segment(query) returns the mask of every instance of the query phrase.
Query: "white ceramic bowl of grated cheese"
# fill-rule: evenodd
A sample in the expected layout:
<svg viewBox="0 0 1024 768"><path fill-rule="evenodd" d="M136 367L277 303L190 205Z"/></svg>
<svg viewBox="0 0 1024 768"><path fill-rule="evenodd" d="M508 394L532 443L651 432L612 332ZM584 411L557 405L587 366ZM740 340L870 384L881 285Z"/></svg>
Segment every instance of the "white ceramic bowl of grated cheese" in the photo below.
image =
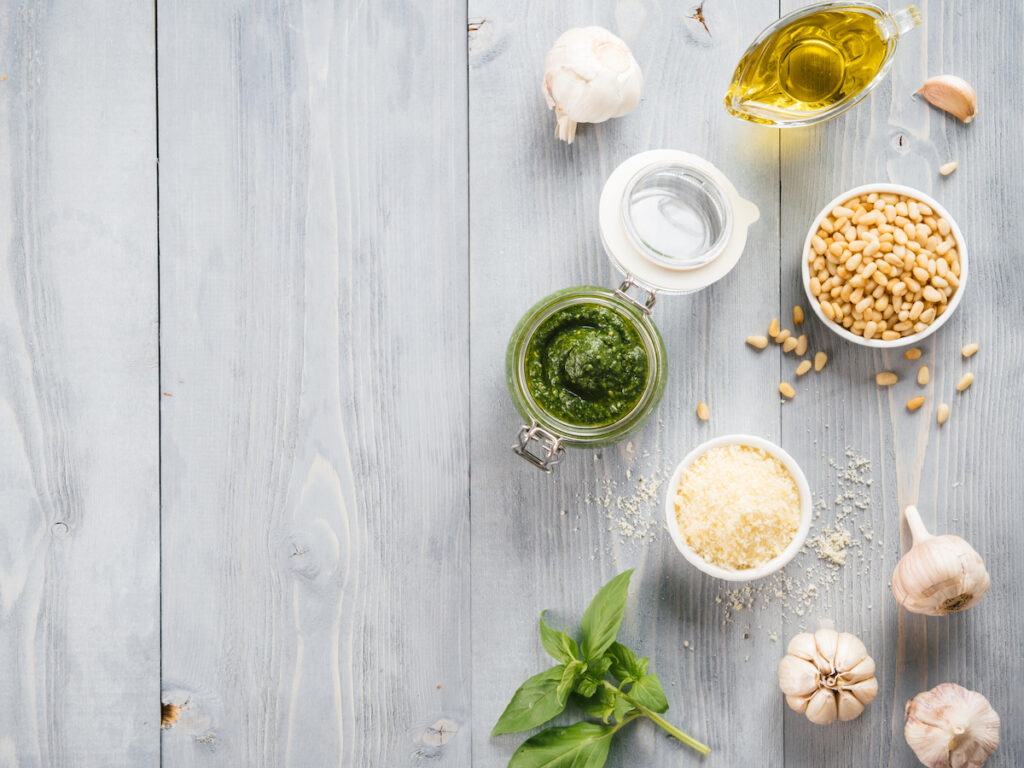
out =
<svg viewBox="0 0 1024 768"><path fill-rule="evenodd" d="M783 568L804 545L810 529L812 514L811 494L805 475L792 457L776 444L754 435L733 434L712 439L694 449L679 464L669 481L665 501L666 523L673 541L685 558L693 565L706 574L728 581L750 581L767 576ZM684 477L697 460L713 451L727 446L735 446L755 449L740 457L745 461L764 465L764 473L758 481L750 471L748 478L733 477L724 485L732 490L741 488L751 493L769 492L781 483L790 489L794 484L800 498L794 503L791 492L779 499L780 509L799 507L799 524L782 551L770 559L754 567L732 569L710 562L688 543L677 519L677 495ZM771 520L766 517L763 526L745 529L756 539L770 529ZM768 496L757 496L763 500L765 512L774 508ZM763 484L763 487L751 488L741 485L745 482ZM725 522L720 526L712 524L711 529L725 530ZM778 463L766 461L761 452ZM712 455L717 456L724 451L714 451ZM787 472L792 484L786 478Z"/></svg>

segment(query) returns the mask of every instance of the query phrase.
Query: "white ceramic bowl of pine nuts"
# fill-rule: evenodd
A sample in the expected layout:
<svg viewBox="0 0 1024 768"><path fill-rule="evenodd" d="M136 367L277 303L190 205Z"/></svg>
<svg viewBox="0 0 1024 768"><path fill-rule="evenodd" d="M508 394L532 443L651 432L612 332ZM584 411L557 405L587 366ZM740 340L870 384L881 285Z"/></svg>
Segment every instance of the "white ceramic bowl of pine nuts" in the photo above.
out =
<svg viewBox="0 0 1024 768"><path fill-rule="evenodd" d="M877 348L901 347L918 343L942 326L958 307L966 284L968 265L964 238L955 221L941 204L919 190L897 184L872 184L856 187L836 197L817 215L807 235L801 257L803 283L812 309L825 326L841 337L859 345Z"/></svg>

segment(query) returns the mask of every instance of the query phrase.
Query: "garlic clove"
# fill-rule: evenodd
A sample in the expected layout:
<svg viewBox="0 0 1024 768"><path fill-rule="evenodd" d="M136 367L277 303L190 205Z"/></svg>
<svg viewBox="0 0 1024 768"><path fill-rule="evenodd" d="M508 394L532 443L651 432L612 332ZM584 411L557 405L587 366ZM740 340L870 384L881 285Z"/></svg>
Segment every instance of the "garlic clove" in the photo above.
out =
<svg viewBox="0 0 1024 768"><path fill-rule="evenodd" d="M796 635L792 638L787 647L787 653L809 661L813 661L817 655L817 651L813 635L805 632Z"/></svg>
<svg viewBox="0 0 1024 768"><path fill-rule="evenodd" d="M971 122L977 114L977 94L971 85L961 78L951 75L941 75L927 80L918 91L929 103L955 116L965 123Z"/></svg>
<svg viewBox="0 0 1024 768"><path fill-rule="evenodd" d="M876 669L875 663L871 657L867 657L842 674L842 678L849 686L874 677Z"/></svg>
<svg viewBox="0 0 1024 768"><path fill-rule="evenodd" d="M837 670L851 670L864 659L868 657L867 649L862 641L854 635L847 633L840 633L837 639L836 650L834 660L834 665Z"/></svg>
<svg viewBox="0 0 1024 768"><path fill-rule="evenodd" d="M848 689L860 702L866 706L877 696L878 690L878 685L877 678L871 677L855 684Z"/></svg>
<svg viewBox="0 0 1024 768"><path fill-rule="evenodd" d="M815 643L819 660L819 669L830 672L834 664L839 637L839 633L832 629L824 628L818 630L814 636Z"/></svg>
<svg viewBox="0 0 1024 768"><path fill-rule="evenodd" d="M787 654L780 662L778 668L779 686L784 694L796 696L809 696L818 688L818 671L814 664L806 660Z"/></svg>
<svg viewBox="0 0 1024 768"><path fill-rule="evenodd" d="M838 715L836 696L832 690L825 688L820 688L809 700L805 713L807 718L816 724L825 725L835 721Z"/></svg>
<svg viewBox="0 0 1024 768"><path fill-rule="evenodd" d="M846 721L854 719L860 715L865 709L865 704L858 700L853 694L848 691L839 691L838 700L837 708L839 721Z"/></svg>
<svg viewBox="0 0 1024 768"><path fill-rule="evenodd" d="M951 535L935 536L927 532L915 507L911 506L903 511L914 537L913 546L897 564L892 577L891 586L898 603L911 612L937 616L966 609L979 602L988 590L990 580L982 558L969 544L960 537Z"/></svg>
<svg viewBox="0 0 1024 768"><path fill-rule="evenodd" d="M805 713L811 697L809 696L797 696L787 695L785 698L788 706L793 710L801 714Z"/></svg>
<svg viewBox="0 0 1024 768"><path fill-rule="evenodd" d="M1000 718L983 695L953 683L945 683L919 694L906 704L905 739L922 763L930 768L979 768L999 746Z"/></svg>

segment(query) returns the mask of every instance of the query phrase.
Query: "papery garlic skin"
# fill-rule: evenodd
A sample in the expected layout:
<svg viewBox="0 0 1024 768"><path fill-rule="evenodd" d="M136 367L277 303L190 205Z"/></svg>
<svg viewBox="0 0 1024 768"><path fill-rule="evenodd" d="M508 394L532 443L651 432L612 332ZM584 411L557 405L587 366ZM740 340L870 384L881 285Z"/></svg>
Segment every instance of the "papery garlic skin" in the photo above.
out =
<svg viewBox="0 0 1024 768"><path fill-rule="evenodd" d="M560 36L546 57L543 90L548 107L556 109L557 122L556 137L571 144L574 139L577 123L598 123L628 114L638 102L643 84L643 74L625 42L604 28L593 26L571 29Z"/></svg>
<svg viewBox="0 0 1024 768"><path fill-rule="evenodd" d="M953 683L943 683L914 697L906 706L905 739L920 761L929 768L979 768L999 746L1000 718L983 695Z"/></svg>
<svg viewBox="0 0 1024 768"><path fill-rule="evenodd" d="M830 629L820 629L815 634L803 633L794 636L787 647L787 655L780 661L778 669L779 685L790 708L805 715L812 722L825 725L836 720L850 720L858 717L877 694L878 686L874 676L875 666L862 641L848 633L840 633Z"/></svg>
<svg viewBox="0 0 1024 768"><path fill-rule="evenodd" d="M918 91L929 103L955 116L965 123L970 123L977 114L977 94L971 85L961 78L951 75L941 75L927 80Z"/></svg>
<svg viewBox="0 0 1024 768"><path fill-rule="evenodd" d="M938 616L966 609L980 601L989 588L990 579L981 556L962 538L952 535L934 536L925 529L917 509L911 505L903 511L913 535L913 545L896 566L892 578L891 586L898 603L911 612Z"/></svg>

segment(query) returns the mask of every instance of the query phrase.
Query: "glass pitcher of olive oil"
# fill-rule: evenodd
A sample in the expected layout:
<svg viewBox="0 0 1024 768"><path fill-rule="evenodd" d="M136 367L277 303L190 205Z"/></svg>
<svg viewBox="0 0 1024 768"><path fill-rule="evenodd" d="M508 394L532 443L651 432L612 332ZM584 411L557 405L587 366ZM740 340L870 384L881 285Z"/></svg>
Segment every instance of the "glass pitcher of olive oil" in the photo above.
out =
<svg viewBox="0 0 1024 768"><path fill-rule="evenodd" d="M763 31L745 52L736 69L725 100L726 109L734 116L757 123L781 127L805 126L830 119L859 103L881 80L887 72L900 37L921 22L921 15L914 5L890 13L869 2L826 2L802 8L781 18Z"/></svg>

